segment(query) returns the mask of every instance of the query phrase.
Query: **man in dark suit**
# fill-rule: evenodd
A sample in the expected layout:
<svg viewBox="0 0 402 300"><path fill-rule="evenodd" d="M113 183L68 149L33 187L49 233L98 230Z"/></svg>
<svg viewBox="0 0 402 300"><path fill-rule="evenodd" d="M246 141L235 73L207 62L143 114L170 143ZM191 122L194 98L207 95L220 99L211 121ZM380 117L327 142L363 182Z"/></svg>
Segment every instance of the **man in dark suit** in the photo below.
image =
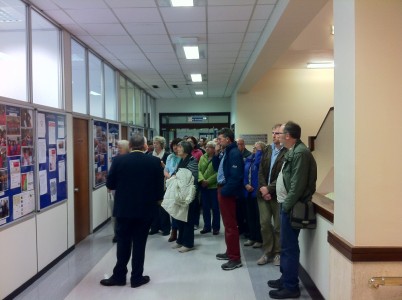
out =
<svg viewBox="0 0 402 300"><path fill-rule="evenodd" d="M159 158L144 154L147 147L146 139L141 135L134 135L130 141L131 153L115 157L108 176L106 185L108 189L115 190L115 201L113 215L116 219L117 253L117 261L113 270L113 274L110 278L101 280L100 283L105 286L126 285L127 265L130 259L131 250L132 248L132 260L131 287L135 288L147 283L151 280L149 276L143 276L146 243L153 216L158 208L158 201L163 200L164 186L164 175Z"/></svg>

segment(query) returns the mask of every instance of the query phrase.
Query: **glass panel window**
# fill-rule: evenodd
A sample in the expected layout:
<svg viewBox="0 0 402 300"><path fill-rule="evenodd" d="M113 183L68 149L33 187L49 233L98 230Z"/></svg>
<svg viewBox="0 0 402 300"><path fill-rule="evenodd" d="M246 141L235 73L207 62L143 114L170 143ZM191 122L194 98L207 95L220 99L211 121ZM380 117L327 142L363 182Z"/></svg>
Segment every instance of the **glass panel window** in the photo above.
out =
<svg viewBox="0 0 402 300"><path fill-rule="evenodd" d="M87 104L87 87L86 80L87 76L86 67L86 61L85 48L78 43L74 40L72 40L71 45L71 52L72 74L72 90L73 110L74 112L86 114L88 113Z"/></svg>
<svg viewBox="0 0 402 300"><path fill-rule="evenodd" d="M105 64L104 66L105 84L105 115L106 119L117 120L117 103L116 80L116 74L114 70L114 69Z"/></svg>
<svg viewBox="0 0 402 300"><path fill-rule="evenodd" d="M102 81L102 63L100 59L90 52L88 57L89 67L89 88L90 110L90 115L103 118L104 116L103 96Z"/></svg>
<svg viewBox="0 0 402 300"><path fill-rule="evenodd" d="M135 124L134 115L134 108L135 110L134 101L134 96L135 98L134 91L134 85L130 82L128 82L127 87L127 112L128 120L127 120L129 124Z"/></svg>
<svg viewBox="0 0 402 300"><path fill-rule="evenodd" d="M33 102L39 104L59 108L63 108L61 96L61 60L60 37L60 30L46 19L33 10L32 11L32 74Z"/></svg>
<svg viewBox="0 0 402 300"><path fill-rule="evenodd" d="M143 124L141 116L142 112L141 107L142 91L138 88L136 88L135 91L135 124L141 126L143 126Z"/></svg>
<svg viewBox="0 0 402 300"><path fill-rule="evenodd" d="M26 22L26 6L22 1L8 0L1 1L0 16L0 96L26 101L27 101L27 50L26 33L27 29Z"/></svg>
<svg viewBox="0 0 402 300"><path fill-rule="evenodd" d="M126 80L124 77L120 76L120 108L121 106L120 113L120 121L122 122L126 122L127 124L127 95Z"/></svg>

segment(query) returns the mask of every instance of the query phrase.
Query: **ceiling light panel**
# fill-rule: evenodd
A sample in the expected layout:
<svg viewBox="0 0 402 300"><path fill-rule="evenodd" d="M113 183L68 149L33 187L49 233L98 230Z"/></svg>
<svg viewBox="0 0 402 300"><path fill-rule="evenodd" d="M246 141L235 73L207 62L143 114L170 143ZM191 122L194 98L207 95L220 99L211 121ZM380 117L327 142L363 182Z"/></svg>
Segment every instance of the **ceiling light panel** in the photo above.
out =
<svg viewBox="0 0 402 300"><path fill-rule="evenodd" d="M200 74L192 74L190 75L191 77L192 82L202 82L202 75Z"/></svg>
<svg viewBox="0 0 402 300"><path fill-rule="evenodd" d="M190 7L194 6L193 0L171 0L171 3L172 7Z"/></svg>
<svg viewBox="0 0 402 300"><path fill-rule="evenodd" d="M186 59L198 59L200 58L199 54L199 50L198 46L183 46L184 54L185 52Z"/></svg>

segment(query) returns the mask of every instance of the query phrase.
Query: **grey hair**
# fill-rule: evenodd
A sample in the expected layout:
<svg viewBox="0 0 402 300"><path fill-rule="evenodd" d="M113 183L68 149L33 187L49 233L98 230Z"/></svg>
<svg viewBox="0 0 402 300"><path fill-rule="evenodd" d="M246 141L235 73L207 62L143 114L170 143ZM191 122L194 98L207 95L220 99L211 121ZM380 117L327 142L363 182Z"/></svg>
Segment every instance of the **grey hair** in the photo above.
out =
<svg viewBox="0 0 402 300"><path fill-rule="evenodd" d="M130 148L129 145L129 141L127 140L119 140L117 143L118 147L119 146L127 152L129 152Z"/></svg>
<svg viewBox="0 0 402 300"><path fill-rule="evenodd" d="M205 147L210 147L215 148L216 147L216 143L214 141L211 141L207 142L207 143Z"/></svg>
<svg viewBox="0 0 402 300"><path fill-rule="evenodd" d="M155 142L159 142L161 146L162 149L164 149L166 144L166 139L162 136L155 136L153 139L154 144Z"/></svg>

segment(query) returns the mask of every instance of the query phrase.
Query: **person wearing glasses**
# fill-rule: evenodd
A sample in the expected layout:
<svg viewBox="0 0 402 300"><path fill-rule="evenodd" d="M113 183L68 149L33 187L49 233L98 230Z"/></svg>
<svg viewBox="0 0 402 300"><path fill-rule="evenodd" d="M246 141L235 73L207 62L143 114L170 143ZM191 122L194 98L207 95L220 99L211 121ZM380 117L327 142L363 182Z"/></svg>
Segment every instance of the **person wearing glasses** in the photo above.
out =
<svg viewBox="0 0 402 300"><path fill-rule="evenodd" d="M257 199L260 216L261 233L263 242L263 255L257 262L258 265L263 265L273 261L273 265L280 266L280 229L279 206L276 194L276 181L284 160L284 156L287 151L287 149L280 144L279 135L280 137L279 130L282 124L275 124L272 129L272 142L265 150L262 157L258 176L259 188L259 192L257 195Z"/></svg>
<svg viewBox="0 0 402 300"><path fill-rule="evenodd" d="M281 171L278 176L276 186L277 199L281 206L280 210L281 226L280 234L281 248L280 270L282 274L280 278L276 280L270 280L267 282L269 287L275 289L268 292L272 299L300 298L299 280L298 276L299 270L300 250L298 240L300 229L295 229L291 226L289 214L293 206L300 200L306 201L311 199L316 190L317 168L316 162L310 151L300 139L301 135L301 127L295 123L290 121L281 126L278 131L280 143L284 146L289 149L285 156L285 161Z"/></svg>

